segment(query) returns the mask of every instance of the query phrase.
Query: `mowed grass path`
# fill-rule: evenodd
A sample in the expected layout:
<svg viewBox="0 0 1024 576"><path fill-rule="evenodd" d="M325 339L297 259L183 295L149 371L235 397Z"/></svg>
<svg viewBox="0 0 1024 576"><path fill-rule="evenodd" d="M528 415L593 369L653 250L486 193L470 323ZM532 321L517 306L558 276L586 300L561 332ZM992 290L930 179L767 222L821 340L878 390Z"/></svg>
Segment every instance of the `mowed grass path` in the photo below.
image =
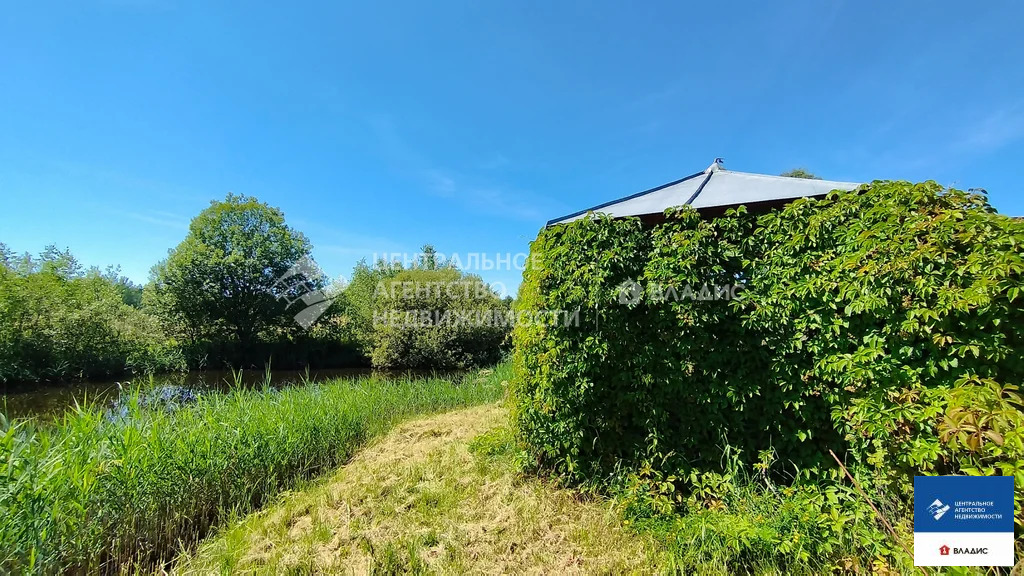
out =
<svg viewBox="0 0 1024 576"><path fill-rule="evenodd" d="M493 403L408 422L357 453L351 462L305 491L288 494L277 504L251 515L202 544L196 554L180 562L173 572L181 574L235 573L240 574L383 573L650 573L658 571L659 557L653 543L621 527L620 517L604 502L582 500L578 493L517 474L505 409Z"/></svg>

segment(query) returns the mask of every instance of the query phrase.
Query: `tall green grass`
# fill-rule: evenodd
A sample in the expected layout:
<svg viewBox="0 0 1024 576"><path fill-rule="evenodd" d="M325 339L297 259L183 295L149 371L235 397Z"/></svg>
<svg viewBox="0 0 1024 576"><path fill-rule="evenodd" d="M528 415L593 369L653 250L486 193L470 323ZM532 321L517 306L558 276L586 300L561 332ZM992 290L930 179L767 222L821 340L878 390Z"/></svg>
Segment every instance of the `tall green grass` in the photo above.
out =
<svg viewBox="0 0 1024 576"><path fill-rule="evenodd" d="M608 484L590 484L592 490L608 489L628 526L655 539L665 550L666 572L685 574L760 574L913 573L913 558L904 551L913 536L912 506L888 492L866 473L861 478L871 504L837 470L824 479L787 479L786 484L775 481L772 470L780 464L773 450L760 451L756 464L746 465L738 449L727 444L722 447L722 472L694 471L665 475L654 462L666 458L653 441L638 468L621 467ZM894 538L878 520L878 510L887 519L899 538Z"/></svg>
<svg viewBox="0 0 1024 576"><path fill-rule="evenodd" d="M30 421L0 423L0 573L95 573L156 566L188 548L224 519L253 510L298 482L345 461L360 444L406 417L498 400L508 369L502 366L495 371L457 378L339 381L280 390L238 391L204 397L197 403L171 413L141 408L136 396L124 418L111 419L97 406L80 407L67 413L57 425L38 427Z"/></svg>

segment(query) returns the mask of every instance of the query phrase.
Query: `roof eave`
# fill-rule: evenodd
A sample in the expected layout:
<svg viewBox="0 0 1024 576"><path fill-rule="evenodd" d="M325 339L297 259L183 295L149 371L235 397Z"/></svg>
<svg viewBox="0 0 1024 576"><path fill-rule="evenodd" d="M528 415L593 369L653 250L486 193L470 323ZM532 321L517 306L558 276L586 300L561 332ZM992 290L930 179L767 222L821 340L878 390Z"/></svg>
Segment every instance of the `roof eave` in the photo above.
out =
<svg viewBox="0 0 1024 576"><path fill-rule="evenodd" d="M679 184L686 181L706 174L706 171L701 171L672 182L667 183L650 189L621 198L612 200L562 217L550 220L545 225L545 227L564 222L565 221L591 212L595 212L603 208L661 190L665 188Z"/></svg>

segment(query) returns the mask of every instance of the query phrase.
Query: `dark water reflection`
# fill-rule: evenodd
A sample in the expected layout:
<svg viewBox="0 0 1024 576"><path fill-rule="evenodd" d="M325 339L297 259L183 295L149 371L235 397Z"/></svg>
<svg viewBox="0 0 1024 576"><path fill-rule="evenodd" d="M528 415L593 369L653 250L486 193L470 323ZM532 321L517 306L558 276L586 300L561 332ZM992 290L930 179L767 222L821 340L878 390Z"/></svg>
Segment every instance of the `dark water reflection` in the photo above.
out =
<svg viewBox="0 0 1024 576"><path fill-rule="evenodd" d="M10 418L37 417L49 419L59 416L77 402L99 403L104 406L109 406L119 397L118 381L89 381L57 384L50 383L0 384L0 411ZM162 374L151 377L155 386L183 386L200 392L225 391L235 386L235 376L229 371L208 371ZM339 378L351 379L363 376L375 375L384 378L415 376L422 377L446 374L433 372L411 371L375 371L369 368L309 370L308 381L315 382ZM286 370L272 370L270 374L270 384L275 387L301 385L307 378L306 371ZM266 372L258 370L245 370L240 375L240 385L249 388L261 388L266 380ZM149 387L150 376L144 376L131 381Z"/></svg>

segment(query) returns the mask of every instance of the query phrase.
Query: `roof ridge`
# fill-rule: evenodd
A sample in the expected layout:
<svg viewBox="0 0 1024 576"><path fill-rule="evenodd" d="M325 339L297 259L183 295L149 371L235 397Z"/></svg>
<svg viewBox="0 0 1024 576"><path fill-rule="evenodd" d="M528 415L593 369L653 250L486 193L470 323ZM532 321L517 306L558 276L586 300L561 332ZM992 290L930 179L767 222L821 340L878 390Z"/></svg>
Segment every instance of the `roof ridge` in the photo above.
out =
<svg viewBox="0 0 1024 576"><path fill-rule="evenodd" d="M692 195L681 205L686 206L691 205L694 200L701 194L705 187L711 179L719 170L720 159L716 159L714 163L705 171L707 175L703 181Z"/></svg>

